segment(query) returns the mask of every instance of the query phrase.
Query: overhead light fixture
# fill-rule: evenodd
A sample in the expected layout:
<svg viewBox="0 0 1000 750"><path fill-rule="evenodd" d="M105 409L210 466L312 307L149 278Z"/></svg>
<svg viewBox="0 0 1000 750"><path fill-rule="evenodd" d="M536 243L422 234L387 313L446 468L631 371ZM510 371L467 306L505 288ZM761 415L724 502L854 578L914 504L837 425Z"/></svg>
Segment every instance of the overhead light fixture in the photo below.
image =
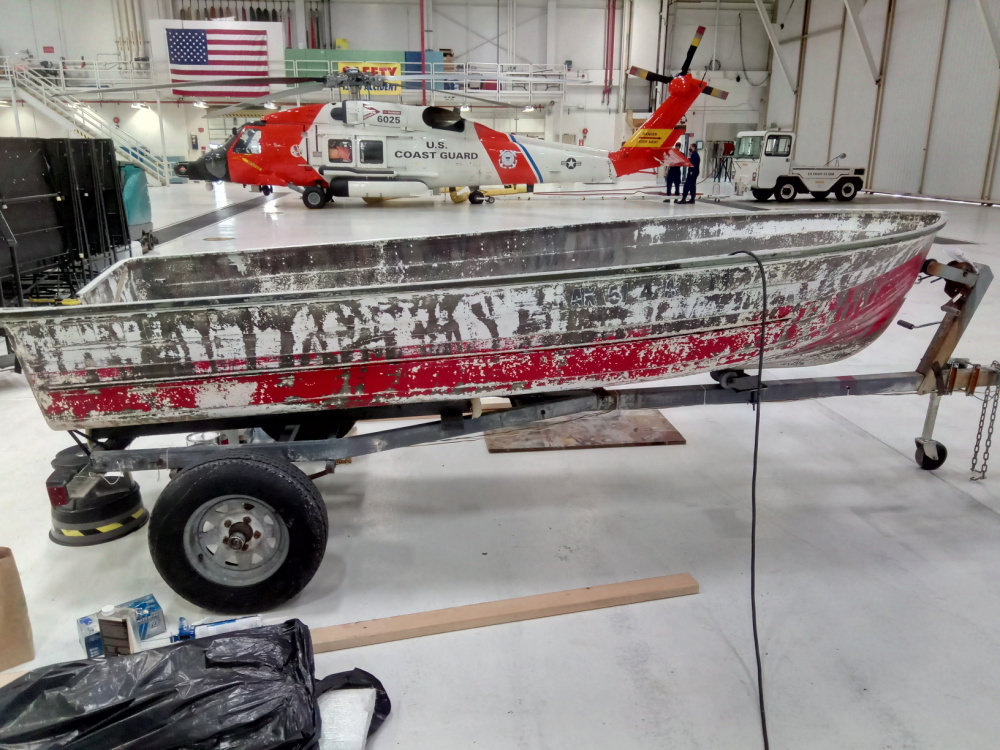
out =
<svg viewBox="0 0 1000 750"><path fill-rule="evenodd" d="M535 107L533 105L529 104L530 105L525 106L523 110L522 111L527 113L535 111Z"/></svg>
<svg viewBox="0 0 1000 750"><path fill-rule="evenodd" d="M460 107L460 111L462 112L466 112L470 111L471 107L470 106L466 104L462 104Z"/></svg>
<svg viewBox="0 0 1000 750"><path fill-rule="evenodd" d="M10 101L6 100L0 100L0 107L10 107L11 105Z"/></svg>
<svg viewBox="0 0 1000 750"><path fill-rule="evenodd" d="M193 106L200 109L208 109L209 105L203 101L195 101L197 102L193 102Z"/></svg>
<svg viewBox="0 0 1000 750"><path fill-rule="evenodd" d="M149 106L142 102L135 102L130 106L134 109L144 109L148 110Z"/></svg>
<svg viewBox="0 0 1000 750"><path fill-rule="evenodd" d="M278 110L278 106L274 101L264 102L263 107L266 109L273 110Z"/></svg>

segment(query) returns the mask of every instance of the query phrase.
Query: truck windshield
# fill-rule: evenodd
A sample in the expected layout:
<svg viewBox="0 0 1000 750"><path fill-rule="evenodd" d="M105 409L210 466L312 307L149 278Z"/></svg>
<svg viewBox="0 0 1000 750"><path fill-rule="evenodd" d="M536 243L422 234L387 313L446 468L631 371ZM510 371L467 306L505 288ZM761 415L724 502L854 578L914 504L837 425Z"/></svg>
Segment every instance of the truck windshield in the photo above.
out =
<svg viewBox="0 0 1000 750"><path fill-rule="evenodd" d="M752 159L757 160L760 156L763 136L744 136L737 139L735 151L735 158L740 159Z"/></svg>

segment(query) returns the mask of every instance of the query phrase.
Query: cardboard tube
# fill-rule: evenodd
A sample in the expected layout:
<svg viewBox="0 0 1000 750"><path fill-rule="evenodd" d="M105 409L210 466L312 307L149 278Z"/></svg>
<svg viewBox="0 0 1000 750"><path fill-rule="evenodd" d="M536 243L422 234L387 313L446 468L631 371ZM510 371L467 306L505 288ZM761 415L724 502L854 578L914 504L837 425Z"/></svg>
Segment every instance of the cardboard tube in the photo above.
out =
<svg viewBox="0 0 1000 750"><path fill-rule="evenodd" d="M0 670L4 670L35 659L32 632L22 585L12 551L8 548L0 547Z"/></svg>

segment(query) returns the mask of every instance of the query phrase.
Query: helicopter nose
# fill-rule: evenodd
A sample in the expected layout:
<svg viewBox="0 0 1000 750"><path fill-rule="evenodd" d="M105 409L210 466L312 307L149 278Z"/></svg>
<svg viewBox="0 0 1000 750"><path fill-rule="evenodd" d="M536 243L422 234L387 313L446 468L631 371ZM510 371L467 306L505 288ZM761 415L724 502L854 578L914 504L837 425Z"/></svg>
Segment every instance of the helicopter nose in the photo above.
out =
<svg viewBox="0 0 1000 750"><path fill-rule="evenodd" d="M174 174L180 177L186 177L192 180L202 180L211 181L216 179L208 174L202 159L191 162L179 162L173 166Z"/></svg>

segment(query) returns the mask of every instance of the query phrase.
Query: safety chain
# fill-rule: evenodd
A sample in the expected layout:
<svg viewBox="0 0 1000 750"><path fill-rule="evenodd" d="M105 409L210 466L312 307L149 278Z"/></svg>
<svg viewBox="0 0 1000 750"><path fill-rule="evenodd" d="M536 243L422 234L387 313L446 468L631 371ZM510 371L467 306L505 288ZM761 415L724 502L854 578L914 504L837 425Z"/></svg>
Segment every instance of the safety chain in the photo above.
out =
<svg viewBox="0 0 1000 750"><path fill-rule="evenodd" d="M985 388L982 407L972 461L971 468L973 475L970 479L975 482L986 478L987 466L997 413L998 402L1000 402L1000 384ZM983 432L988 410L990 414L989 423L986 433L985 443L983 443ZM980 447L982 443L983 449L981 469L977 467ZM1000 362L994 361L992 367L996 370L1000 370ZM989 407L992 400L992 408Z"/></svg>

